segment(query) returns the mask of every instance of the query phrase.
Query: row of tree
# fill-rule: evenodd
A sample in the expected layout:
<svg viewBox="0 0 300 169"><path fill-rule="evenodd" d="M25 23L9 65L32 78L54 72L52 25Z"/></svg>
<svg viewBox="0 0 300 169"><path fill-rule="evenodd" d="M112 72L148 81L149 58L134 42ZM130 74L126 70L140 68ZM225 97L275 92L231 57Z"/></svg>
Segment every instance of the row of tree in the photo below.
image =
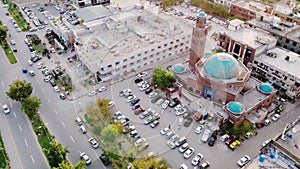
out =
<svg viewBox="0 0 300 169"><path fill-rule="evenodd" d="M39 122L39 126L45 126L42 121L38 113L41 104L41 100L35 96L31 96L33 89L31 83L28 83L24 80L15 80L10 86L9 90L5 94L12 100L20 102L22 111L26 114L32 123L37 122ZM56 142L53 138L48 138L51 139L51 140L48 148L43 148L43 152L44 152L48 160L50 166L55 169L85 169L86 167L85 161L81 160L76 165L72 166L68 160L66 156L68 151L60 143ZM50 135L50 133L46 133L44 134ZM47 129L45 132L48 131Z"/></svg>
<svg viewBox="0 0 300 169"><path fill-rule="evenodd" d="M212 15L220 16L221 18L225 18L227 19L230 15L229 11L227 7L222 5L207 1L208 0L190 0L190 4L194 6L198 7L204 11L205 12Z"/></svg>

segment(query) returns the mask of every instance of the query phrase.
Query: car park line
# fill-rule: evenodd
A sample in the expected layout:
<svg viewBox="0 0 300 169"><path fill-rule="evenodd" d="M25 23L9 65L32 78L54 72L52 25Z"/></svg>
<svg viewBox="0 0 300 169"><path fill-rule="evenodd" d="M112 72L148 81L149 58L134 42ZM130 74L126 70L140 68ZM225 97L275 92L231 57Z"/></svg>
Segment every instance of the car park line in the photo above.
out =
<svg viewBox="0 0 300 169"><path fill-rule="evenodd" d="M32 155L30 155L31 157L32 162L35 163L35 162Z"/></svg>
<svg viewBox="0 0 300 169"><path fill-rule="evenodd" d="M63 126L64 128L65 126L65 125L63 121L61 121L61 122Z"/></svg>
<svg viewBox="0 0 300 169"><path fill-rule="evenodd" d="M26 139L24 139L24 141L27 148L28 146L28 144Z"/></svg>
<svg viewBox="0 0 300 169"><path fill-rule="evenodd" d="M15 118L17 117L15 112L13 113Z"/></svg>
<svg viewBox="0 0 300 169"><path fill-rule="evenodd" d="M18 125L20 131L22 132L22 128L21 125Z"/></svg>

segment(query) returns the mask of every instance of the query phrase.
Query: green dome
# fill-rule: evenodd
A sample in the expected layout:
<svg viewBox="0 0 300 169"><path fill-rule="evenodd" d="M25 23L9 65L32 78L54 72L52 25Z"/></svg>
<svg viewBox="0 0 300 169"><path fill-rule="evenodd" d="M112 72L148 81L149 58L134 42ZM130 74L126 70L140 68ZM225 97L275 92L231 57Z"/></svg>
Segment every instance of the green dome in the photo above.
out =
<svg viewBox="0 0 300 169"><path fill-rule="evenodd" d="M268 83L261 83L258 88L259 88L259 90L265 93L271 93L273 91L273 87Z"/></svg>
<svg viewBox="0 0 300 169"><path fill-rule="evenodd" d="M228 105L228 109L232 112L236 114L240 114L242 111L243 113L244 107L241 103L234 101L230 102Z"/></svg>
<svg viewBox="0 0 300 169"><path fill-rule="evenodd" d="M199 17L205 17L207 15L203 12L200 12L199 15Z"/></svg>
<svg viewBox="0 0 300 169"><path fill-rule="evenodd" d="M239 73L239 65L237 61L234 57L229 54L225 53L219 53L212 55L206 62L204 65L204 69L207 74L215 78L222 79L230 79L236 77Z"/></svg>

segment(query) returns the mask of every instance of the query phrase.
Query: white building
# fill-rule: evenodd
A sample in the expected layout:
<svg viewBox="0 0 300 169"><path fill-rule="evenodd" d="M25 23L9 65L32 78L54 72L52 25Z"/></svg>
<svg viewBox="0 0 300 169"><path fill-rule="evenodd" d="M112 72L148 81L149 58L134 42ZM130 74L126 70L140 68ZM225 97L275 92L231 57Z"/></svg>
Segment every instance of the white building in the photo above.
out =
<svg viewBox="0 0 300 169"><path fill-rule="evenodd" d="M126 12L119 12L115 14L104 17L98 20L85 23L86 29L74 32L76 37L75 49L78 55L78 57L89 70L103 80L108 80L115 77L121 76L129 72L142 68L147 65L158 62L165 58L176 57L176 55L185 52L189 50L190 42L192 31L192 25L187 24L182 20L178 18L174 18L161 14L157 14L148 11L139 9L139 10L134 9Z"/></svg>

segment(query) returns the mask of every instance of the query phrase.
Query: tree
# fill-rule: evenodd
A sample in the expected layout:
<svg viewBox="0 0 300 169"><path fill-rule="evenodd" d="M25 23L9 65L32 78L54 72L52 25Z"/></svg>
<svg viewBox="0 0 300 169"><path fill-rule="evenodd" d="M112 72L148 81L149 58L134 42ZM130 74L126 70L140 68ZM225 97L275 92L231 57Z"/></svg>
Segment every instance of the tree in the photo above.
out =
<svg viewBox="0 0 300 169"><path fill-rule="evenodd" d="M6 92L7 96L13 100L17 101L21 101L27 98L31 95L33 89L31 83L28 83L24 80L15 80L10 86L9 90L10 91Z"/></svg>
<svg viewBox="0 0 300 169"><path fill-rule="evenodd" d="M33 97L29 97L25 99L21 102L21 107L22 111L24 111L25 115L26 113L31 120L36 114L37 114L39 109L40 109L41 101L40 99L34 96Z"/></svg>
<svg viewBox="0 0 300 169"><path fill-rule="evenodd" d="M110 121L112 118L112 114L109 107L108 108L108 103L111 101L108 99L98 99L96 103L98 107L99 108L103 118L106 122Z"/></svg>
<svg viewBox="0 0 300 169"><path fill-rule="evenodd" d="M1 24L0 25L0 38L1 42L5 40L7 36L7 32L9 30Z"/></svg>
<svg viewBox="0 0 300 169"><path fill-rule="evenodd" d="M76 167L72 167L70 163L66 160L65 160L61 162L58 167L53 167L53 169L72 169ZM80 169L82 168L77 168Z"/></svg>
<svg viewBox="0 0 300 169"><path fill-rule="evenodd" d="M155 69L154 67L153 75L152 79L153 83L154 84L161 88L166 88L172 86L172 85L176 80L175 81L175 76L172 72L165 69L161 67L156 67Z"/></svg>
<svg viewBox="0 0 300 169"><path fill-rule="evenodd" d="M73 169L86 169L87 168L85 160L81 159L83 160L81 160L73 166Z"/></svg>
<svg viewBox="0 0 300 169"><path fill-rule="evenodd" d="M111 124L107 126L102 130L101 134L102 136L102 140L105 142L113 143L116 139L117 138L118 138L120 134L118 130L119 130L118 126L114 124Z"/></svg>
<svg viewBox="0 0 300 169"><path fill-rule="evenodd" d="M231 16L230 15L229 20L240 19L238 20L243 20L243 16L239 15L233 15L235 16Z"/></svg>
<svg viewBox="0 0 300 169"><path fill-rule="evenodd" d="M148 159L141 158L137 159L133 162L132 163L133 166L137 169L151 169L153 168L158 169L162 169L171 168L167 161L163 159L160 159L156 157L152 157Z"/></svg>
<svg viewBox="0 0 300 169"><path fill-rule="evenodd" d="M49 163L51 167L59 167L59 164L66 160L66 156L67 150L59 143L54 140L52 140L52 141L49 148L47 149L43 149L43 150L45 153Z"/></svg>

